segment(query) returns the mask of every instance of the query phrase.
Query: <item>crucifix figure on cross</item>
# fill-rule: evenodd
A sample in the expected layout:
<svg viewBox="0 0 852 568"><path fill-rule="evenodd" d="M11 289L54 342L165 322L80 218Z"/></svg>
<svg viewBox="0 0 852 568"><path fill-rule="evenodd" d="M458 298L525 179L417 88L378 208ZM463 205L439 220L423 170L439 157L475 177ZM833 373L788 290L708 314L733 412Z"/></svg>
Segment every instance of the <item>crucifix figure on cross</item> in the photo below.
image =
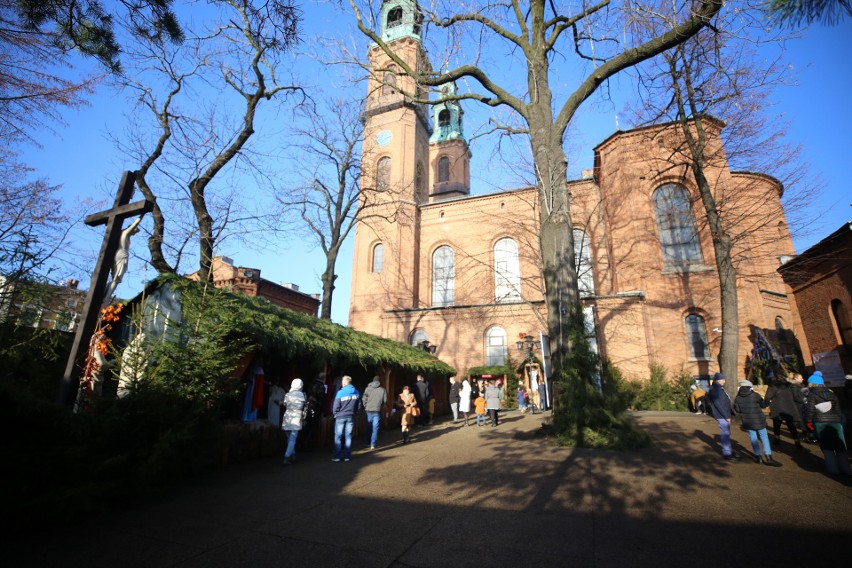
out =
<svg viewBox="0 0 852 568"><path fill-rule="evenodd" d="M58 402L69 405L74 402L85 360L89 352L91 338L95 331L100 311L104 303L109 301L126 271L130 236L137 231L142 217L137 218L129 228L122 232L123 221L130 217L141 216L153 210L153 202L145 200L130 203L135 183L135 172L126 171L123 175L113 207L107 210L87 216L84 221L89 226L106 225L106 231L95 269L92 276L81 321L76 333L72 348L59 389ZM106 281L112 268L113 275L112 281L108 290Z"/></svg>

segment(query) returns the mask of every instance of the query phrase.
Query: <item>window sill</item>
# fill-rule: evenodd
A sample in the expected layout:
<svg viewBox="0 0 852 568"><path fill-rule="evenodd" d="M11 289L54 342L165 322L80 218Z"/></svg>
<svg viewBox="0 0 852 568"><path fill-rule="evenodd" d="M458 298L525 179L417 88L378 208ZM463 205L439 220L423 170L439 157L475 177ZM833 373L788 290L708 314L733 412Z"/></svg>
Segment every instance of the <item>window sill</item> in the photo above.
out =
<svg viewBox="0 0 852 568"><path fill-rule="evenodd" d="M712 357L706 358L696 358L690 357L687 362L709 362L711 363L716 362L716 358L711 356Z"/></svg>
<svg viewBox="0 0 852 568"><path fill-rule="evenodd" d="M662 269L661 274L664 275L678 275L686 273L707 272L715 271L715 268L711 266L703 264L694 264L692 265L667 266Z"/></svg>

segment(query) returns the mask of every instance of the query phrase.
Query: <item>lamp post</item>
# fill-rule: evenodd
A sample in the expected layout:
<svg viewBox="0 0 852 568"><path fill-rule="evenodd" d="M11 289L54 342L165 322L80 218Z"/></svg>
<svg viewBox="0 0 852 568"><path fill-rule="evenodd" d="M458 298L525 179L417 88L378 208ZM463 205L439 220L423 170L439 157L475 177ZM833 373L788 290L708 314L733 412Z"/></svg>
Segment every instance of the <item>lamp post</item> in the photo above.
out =
<svg viewBox="0 0 852 568"><path fill-rule="evenodd" d="M523 338L516 342L516 346L518 351L522 352L526 351L526 362L531 362L534 358L534 351L541 349L541 341L537 341L530 335L525 335Z"/></svg>
<svg viewBox="0 0 852 568"><path fill-rule="evenodd" d="M417 343L417 347L429 353L434 355L438 346L431 344L428 340L424 340Z"/></svg>

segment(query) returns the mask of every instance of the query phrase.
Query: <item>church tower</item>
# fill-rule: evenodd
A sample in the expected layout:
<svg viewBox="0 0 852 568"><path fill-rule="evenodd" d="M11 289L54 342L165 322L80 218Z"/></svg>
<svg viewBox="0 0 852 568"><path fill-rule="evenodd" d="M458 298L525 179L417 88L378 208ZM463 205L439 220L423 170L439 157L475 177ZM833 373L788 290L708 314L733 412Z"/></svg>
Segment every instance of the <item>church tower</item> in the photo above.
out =
<svg viewBox="0 0 852 568"><path fill-rule="evenodd" d="M430 201L438 201L452 197L465 196L470 194L470 162L471 154L463 134L463 112L459 101L449 100L433 106L433 123L435 127L430 140L430 172L434 181L430 195ZM442 85L440 91L440 98L452 97L458 92L455 82Z"/></svg>
<svg viewBox="0 0 852 568"><path fill-rule="evenodd" d="M430 182L430 127L427 101L429 90L418 84L375 43L368 52L370 74L363 118L365 124L362 152L362 197L368 207L355 232L350 319L349 325L357 329L406 341L406 330L387 329L382 315L388 310L418 308L420 303L419 277L420 257L420 204L428 201ZM384 0L382 4L380 37L406 65L421 72L430 72L430 64L421 42L422 15L416 0Z"/></svg>

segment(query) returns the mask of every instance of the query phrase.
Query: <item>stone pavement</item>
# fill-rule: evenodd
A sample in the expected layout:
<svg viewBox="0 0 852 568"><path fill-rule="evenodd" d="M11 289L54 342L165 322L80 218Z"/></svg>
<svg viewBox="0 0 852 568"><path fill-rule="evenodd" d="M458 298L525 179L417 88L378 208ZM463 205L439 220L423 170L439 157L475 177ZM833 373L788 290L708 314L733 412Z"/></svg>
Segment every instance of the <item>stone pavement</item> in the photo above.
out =
<svg viewBox="0 0 852 568"><path fill-rule="evenodd" d="M446 422L415 431L411 445L398 445L399 432L382 432L379 449L369 452L359 443L350 463L331 463L329 449L299 455L299 463L285 468L277 458L236 466L207 475L145 505L91 519L9 543L2 548L6 566L157 567L239 567L290 566L335 567L469 566L486 567L652 567L807 566L831 560L849 562L852 531L852 483L823 474L821 455L815 445L797 451L788 442L775 456L784 466L777 469L753 463L746 433L734 429L735 446L749 456L737 463L720 459L717 426L711 418L680 413L636 413L637 422L656 440L653 448L627 452L556 448L537 433L542 416L505 412L500 427L459 428Z"/></svg>

